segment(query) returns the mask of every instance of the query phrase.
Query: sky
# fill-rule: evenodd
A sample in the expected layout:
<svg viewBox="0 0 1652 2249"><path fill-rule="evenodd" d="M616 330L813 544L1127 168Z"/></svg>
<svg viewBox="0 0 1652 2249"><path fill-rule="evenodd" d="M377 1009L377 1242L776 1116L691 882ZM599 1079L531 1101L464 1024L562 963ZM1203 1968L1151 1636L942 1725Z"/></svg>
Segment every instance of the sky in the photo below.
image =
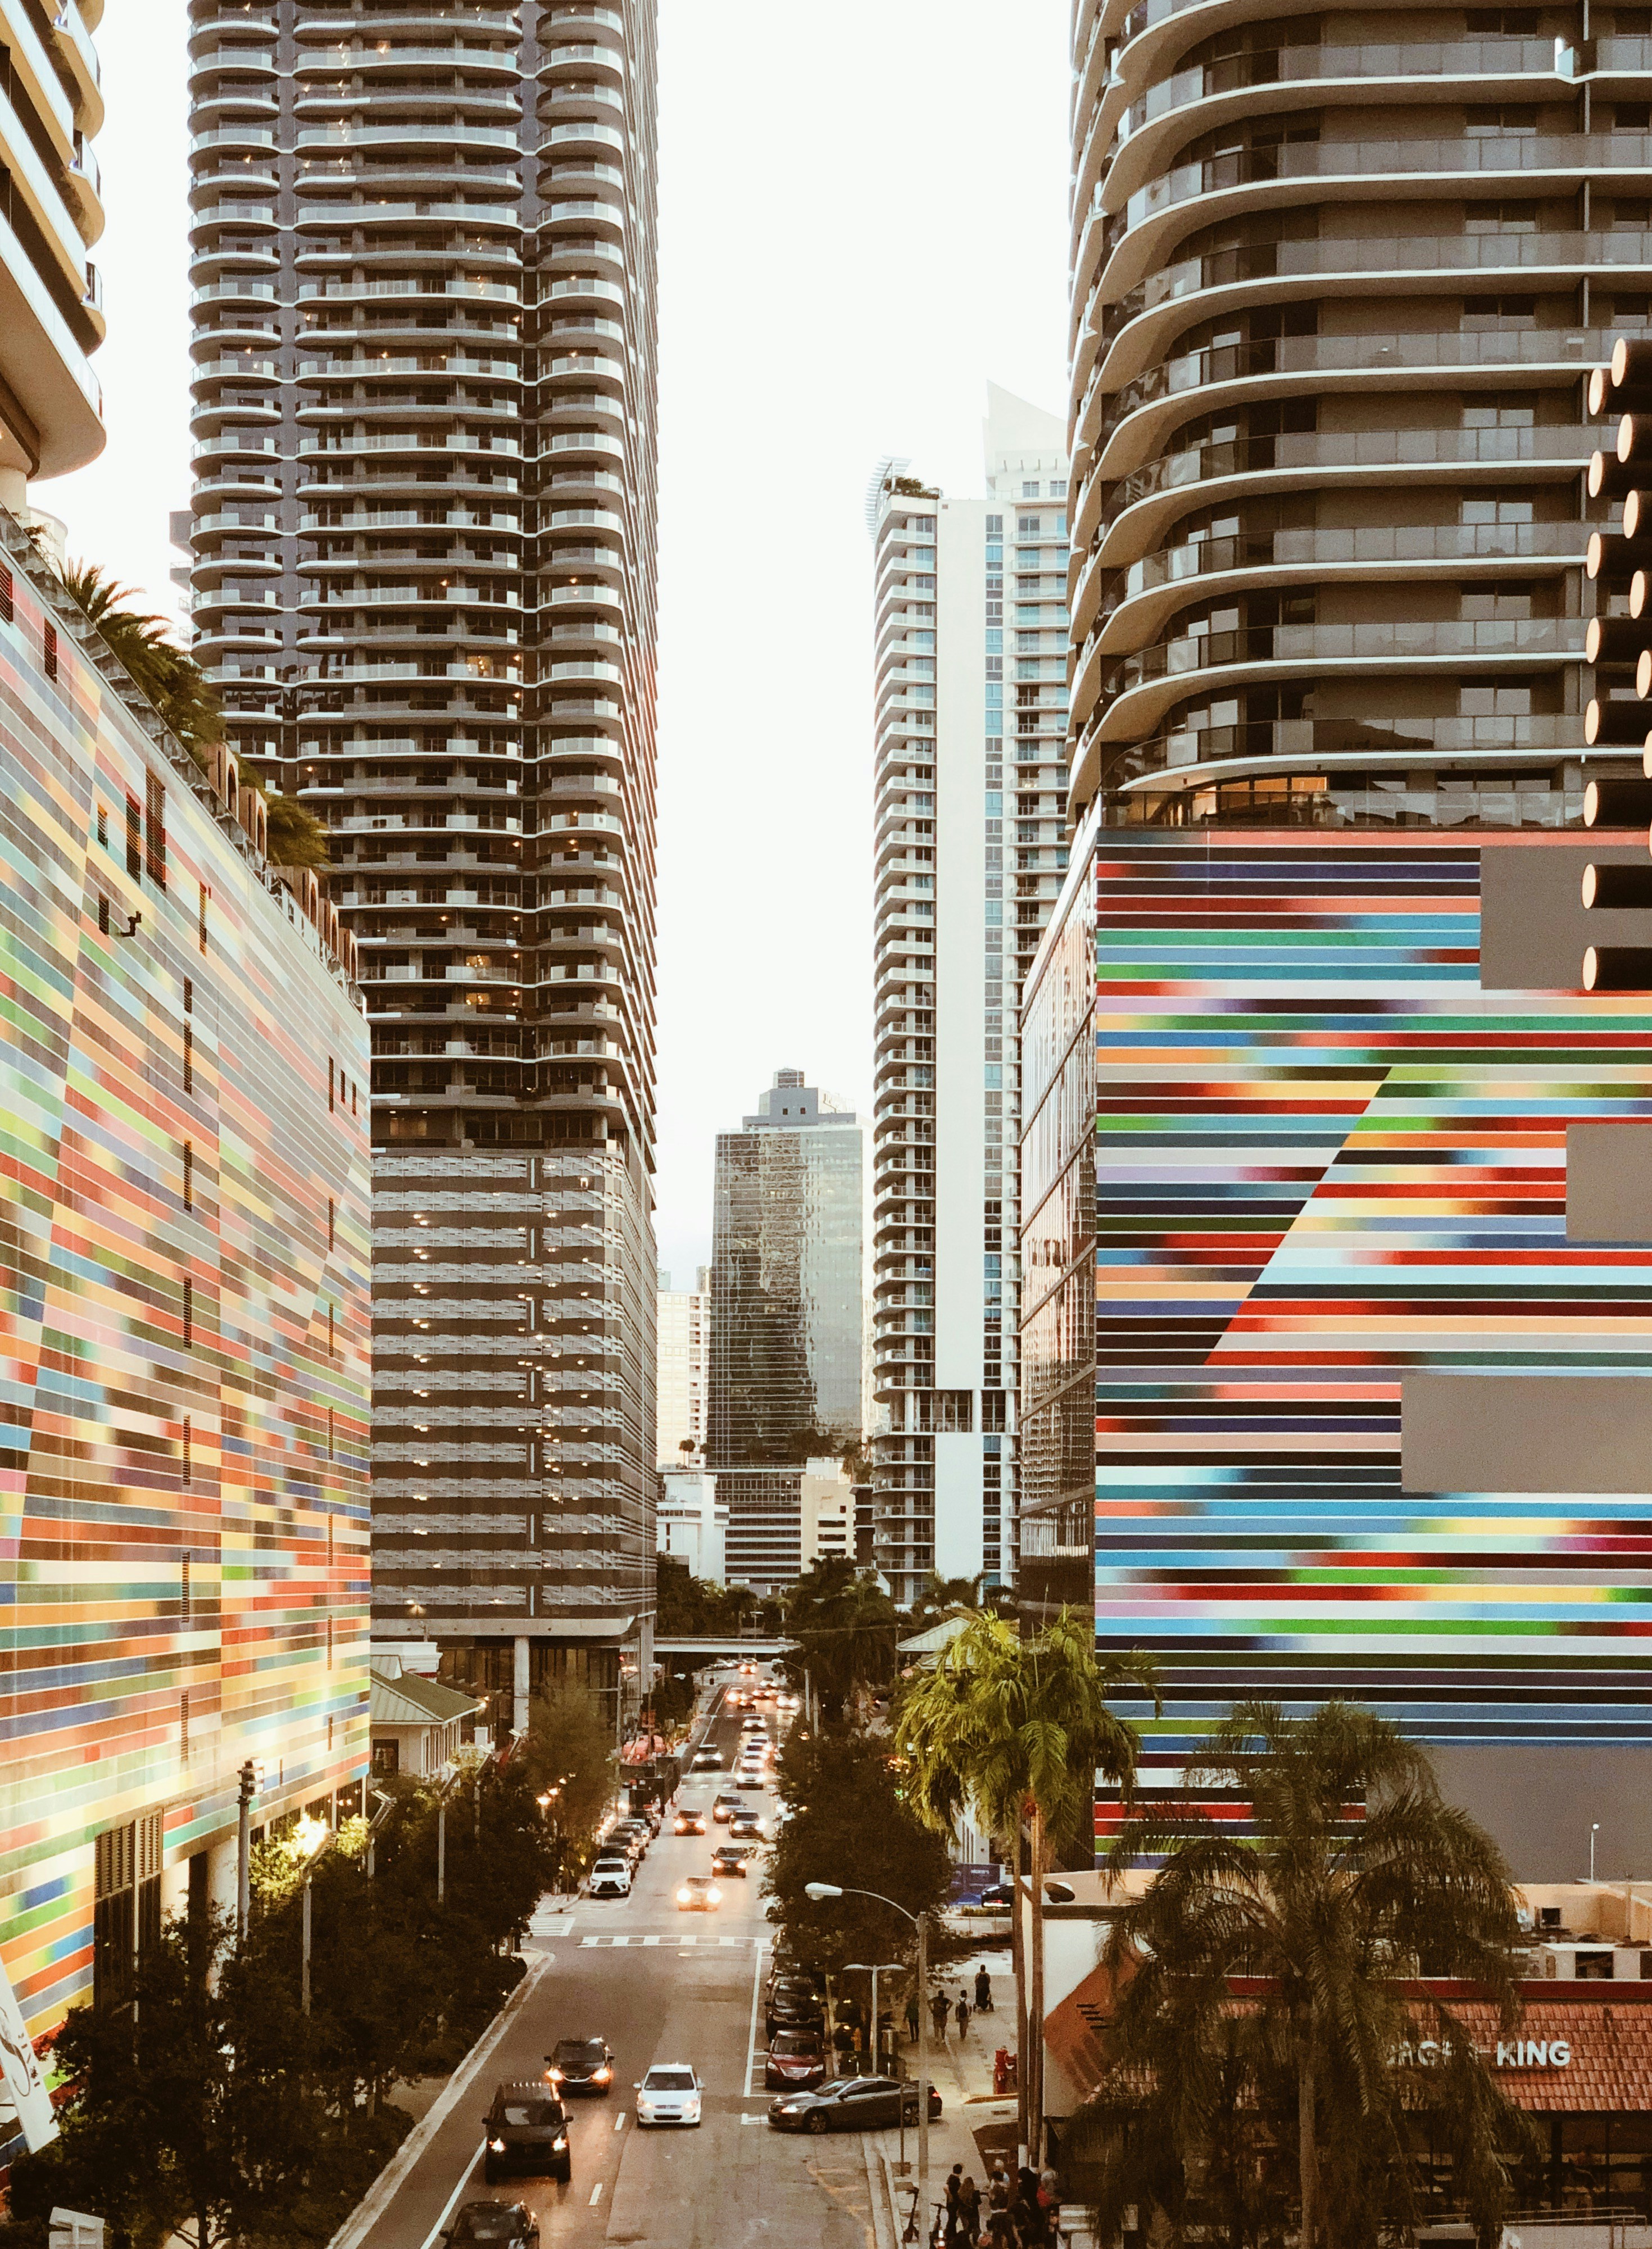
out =
<svg viewBox="0 0 1652 2249"><path fill-rule="evenodd" d="M679 1287L709 1258L713 1144L786 1065L870 1114L871 1087L871 551L863 515L868 476L886 452L960 493L981 490L981 424L988 379L1059 415L1065 409L1067 5L1056 0L841 0L829 11L748 0L661 0L661 453L659 633L658 1255ZM110 442L93 467L37 489L37 502L68 522L70 554L93 559L176 616L167 513L189 503L185 8L182 0L129 0L108 11L97 35L109 118L97 144L110 223L99 248L110 337L97 358Z"/></svg>

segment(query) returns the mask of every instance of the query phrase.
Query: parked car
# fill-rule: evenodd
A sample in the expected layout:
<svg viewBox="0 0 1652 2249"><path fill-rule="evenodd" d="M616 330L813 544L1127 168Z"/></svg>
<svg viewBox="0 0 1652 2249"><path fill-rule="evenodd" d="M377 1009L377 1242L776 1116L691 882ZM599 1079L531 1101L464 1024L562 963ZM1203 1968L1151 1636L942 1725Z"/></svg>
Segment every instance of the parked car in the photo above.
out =
<svg viewBox="0 0 1652 2249"><path fill-rule="evenodd" d="M827 2080L812 2090L787 2094L771 2105L767 2115L772 2129L800 2129L818 2135L835 2129L870 2130L900 2123L905 2110L905 2122L916 2124L919 2115L918 2086L883 2077L843 2077ZM929 2117L933 2122L941 2115L941 2098L933 2085L929 2088Z"/></svg>
<svg viewBox="0 0 1652 2249"><path fill-rule="evenodd" d="M629 1859L623 1853L609 1853L599 1856L594 1865L588 1886L588 1894L590 1898L630 1896L631 1887L631 1866Z"/></svg>
<svg viewBox="0 0 1652 2249"><path fill-rule="evenodd" d="M765 2032L771 2042L780 2029L823 2029L824 2023L824 2010L821 1996L811 1984L796 1978L786 1977L771 1984L765 2001Z"/></svg>
<svg viewBox="0 0 1652 2249"><path fill-rule="evenodd" d="M572 2177L567 2115L561 2100L540 2083L500 2083L483 2122L485 2140L484 2175L489 2184L512 2171L551 2176L567 2184Z"/></svg>
<svg viewBox="0 0 1652 2249"><path fill-rule="evenodd" d="M765 2085L767 2089L808 2090L824 2081L827 2066L820 2035L813 2031L777 2031L770 2040L765 2067Z"/></svg>
<svg viewBox="0 0 1652 2249"><path fill-rule="evenodd" d="M604 2039L599 2037L561 2040L547 2059L547 2077L562 2096L579 2092L606 2096L611 2090L614 2078L614 2055Z"/></svg>
<svg viewBox="0 0 1652 2249"><path fill-rule="evenodd" d="M437 2237L449 2249L539 2249L540 2232L538 2222L526 2205L482 2198L463 2204L451 2225Z"/></svg>
<svg viewBox="0 0 1652 2249"><path fill-rule="evenodd" d="M670 2123L697 2127L702 2122L702 2090L700 2081L692 2067L680 2064L657 2065L633 2087L637 2094L636 2115L638 2127Z"/></svg>
<svg viewBox="0 0 1652 2249"><path fill-rule="evenodd" d="M637 1862L645 1854L652 1838L652 1833L645 1820L625 1819L615 1823L604 1839L605 1842L620 1846Z"/></svg>
<svg viewBox="0 0 1652 2249"><path fill-rule="evenodd" d="M1014 1905L1014 1893L1012 1885L1000 1882L982 1889L975 1902L981 1907L999 1908L1008 1910Z"/></svg>

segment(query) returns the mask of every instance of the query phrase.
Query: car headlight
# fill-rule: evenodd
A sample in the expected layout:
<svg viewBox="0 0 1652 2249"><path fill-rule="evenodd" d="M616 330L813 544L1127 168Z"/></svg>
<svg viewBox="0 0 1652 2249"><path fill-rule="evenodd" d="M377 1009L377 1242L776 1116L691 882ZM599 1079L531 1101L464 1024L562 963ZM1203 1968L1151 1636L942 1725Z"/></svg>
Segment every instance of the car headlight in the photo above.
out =
<svg viewBox="0 0 1652 2249"><path fill-rule="evenodd" d="M803 2113L801 2104L788 2103L778 2106L776 2112L780 2115L792 2116Z"/></svg>
<svg viewBox="0 0 1652 2249"><path fill-rule="evenodd" d="M502 2138L494 2138L490 2140L489 2144L490 2151L496 2154L504 2152L506 2144Z"/></svg>
<svg viewBox="0 0 1652 2249"><path fill-rule="evenodd" d="M609 2082L611 2078L611 2069L607 2067L602 2067L593 2073L593 2081L602 2083Z"/></svg>
<svg viewBox="0 0 1652 2249"><path fill-rule="evenodd" d="M553 2151L558 2153L566 2152L569 2142L565 2136L556 2139L553 2144Z"/></svg>
<svg viewBox="0 0 1652 2249"><path fill-rule="evenodd" d="M685 1904L691 1902L692 1893L686 1887L678 1889L677 1895L678 1904Z"/></svg>

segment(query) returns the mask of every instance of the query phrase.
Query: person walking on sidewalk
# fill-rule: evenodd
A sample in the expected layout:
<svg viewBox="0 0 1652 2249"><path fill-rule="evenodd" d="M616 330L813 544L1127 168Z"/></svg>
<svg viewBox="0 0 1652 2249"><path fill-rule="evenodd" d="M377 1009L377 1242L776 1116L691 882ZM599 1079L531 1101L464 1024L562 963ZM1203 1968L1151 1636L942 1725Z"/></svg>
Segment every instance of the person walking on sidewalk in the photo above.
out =
<svg viewBox="0 0 1652 2249"><path fill-rule="evenodd" d="M971 2175L964 2175L960 2185L958 2197L960 2239L973 2249L977 2249L981 2230L981 2195Z"/></svg>
<svg viewBox="0 0 1652 2249"><path fill-rule="evenodd" d="M993 2001L990 1976L984 1964L977 1968L974 1979L974 2007L977 2013L993 2012Z"/></svg>
<svg viewBox="0 0 1652 2249"><path fill-rule="evenodd" d="M909 1993L905 2004L905 2015L907 2030L908 2043L915 2043L918 2038L919 2026L919 2010L916 1990Z"/></svg>
<svg viewBox="0 0 1652 2249"><path fill-rule="evenodd" d="M945 1993L939 1991L934 1994L931 2002L932 2020L936 2038L944 2046L947 2023L950 2010Z"/></svg>
<svg viewBox="0 0 1652 2249"><path fill-rule="evenodd" d="M960 2192L962 2176L961 2163L955 2163L946 2180L944 2189L944 2239L949 2249L960 2241L962 2216Z"/></svg>
<svg viewBox="0 0 1652 2249"><path fill-rule="evenodd" d="M954 2012L960 2043L967 2031L970 2012L967 1999L961 1990L956 2002Z"/></svg>

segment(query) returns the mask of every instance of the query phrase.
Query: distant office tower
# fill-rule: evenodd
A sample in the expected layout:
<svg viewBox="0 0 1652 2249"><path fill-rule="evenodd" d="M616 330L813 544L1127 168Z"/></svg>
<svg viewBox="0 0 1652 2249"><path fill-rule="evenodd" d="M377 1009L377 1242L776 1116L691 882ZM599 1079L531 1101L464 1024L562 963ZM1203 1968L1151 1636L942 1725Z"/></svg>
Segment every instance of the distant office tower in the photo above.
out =
<svg viewBox="0 0 1652 2249"><path fill-rule="evenodd" d="M8 1979L31 2036L53 2029L77 1999L120 1992L166 1913L235 1902L238 1769L250 1759L264 1769L251 1817L359 1812L368 1757L368 1033L334 943L275 879L226 801L143 701L8 507L0 507L0 794L6 806L0 960L10 1025L0 1070L8 1180L0 1285L8 1473L0 1512L0 2006ZM0 396L9 390L17 330L0 323Z"/></svg>
<svg viewBox="0 0 1652 2249"><path fill-rule="evenodd" d="M233 742L329 822L338 900L360 939L373 1022L375 1211L375 1620L382 1637L438 1640L451 1676L499 1693L498 1716L522 1719L527 1688L547 1670L572 1670L609 1695L647 1672L636 1660L652 1597L655 1260L651 1241L655 822L656 52L653 0L415 5L346 18L296 0L191 1L196 650L223 685Z"/></svg>
<svg viewBox="0 0 1652 2249"><path fill-rule="evenodd" d="M1618 1864L1652 1849L1652 1730L1636 1619L1643 1596L1647 1247L1589 1217L1590 1163L1625 1163L1644 1097L1642 1002L1580 995L1582 864L1645 849L1645 838L1568 837L1587 778L1620 764L1585 751L1584 620L1627 606L1627 569L1586 580L1584 377L1614 320L1648 325L1650 35L1641 13L1332 7L1283 19L1263 6L1132 15L1091 0L1075 10L1073 863L1022 1014L1022 1594L1030 1612L1094 1591L1101 1641L1157 1650L1167 1704L1149 1764L1174 1776L1235 1697L1357 1698L1436 1749L1446 1784L1534 1877L1574 1872L1589 1824L1610 1803Z"/></svg>
<svg viewBox="0 0 1652 2249"><path fill-rule="evenodd" d="M877 751L875 1225L875 1389L883 1426L875 1441L875 1558L899 1601L913 1599L929 1572L1010 1582L1015 1565L1018 1005L1022 979L1058 889L1064 859L1067 473L1063 426L1053 416L989 387L984 499L949 498L886 462L874 478L868 518L876 541Z"/></svg>
<svg viewBox="0 0 1652 2249"><path fill-rule="evenodd" d="M731 1582L754 1583L741 1569L761 1566L764 1584L788 1583L804 1565L804 1469L816 1480L831 1471L815 1463L859 1447L865 1409L866 1169L864 1123L786 1069L739 1130L717 1136L711 1293L711 1379L706 1458L728 1511L727 1566Z"/></svg>
<svg viewBox="0 0 1652 2249"><path fill-rule="evenodd" d="M706 1435L706 1410L709 1390L710 1325L709 1269L701 1267L694 1290L674 1291L670 1286L671 1276L662 1270L658 1277L656 1462L661 1468L683 1465L685 1444L693 1455L703 1454Z"/></svg>
<svg viewBox="0 0 1652 2249"><path fill-rule="evenodd" d="M656 1517L657 1553L672 1555L686 1564L692 1576L715 1583L725 1582L726 1505L719 1489L718 1480L701 1466L684 1464L661 1467Z"/></svg>

